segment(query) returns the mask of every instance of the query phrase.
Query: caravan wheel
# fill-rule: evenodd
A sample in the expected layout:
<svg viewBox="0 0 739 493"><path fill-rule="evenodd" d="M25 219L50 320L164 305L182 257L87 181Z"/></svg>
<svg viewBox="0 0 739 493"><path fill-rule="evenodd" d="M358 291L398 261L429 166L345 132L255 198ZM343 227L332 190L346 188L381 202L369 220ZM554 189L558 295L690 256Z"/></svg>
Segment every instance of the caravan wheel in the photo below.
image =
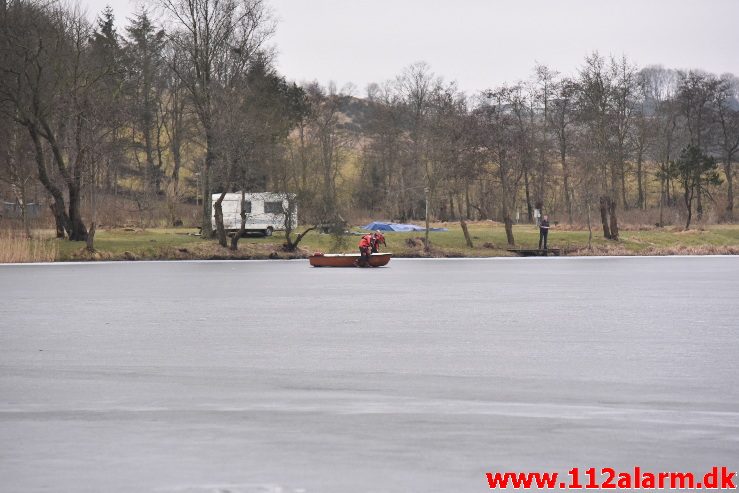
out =
<svg viewBox="0 0 739 493"><path fill-rule="evenodd" d="M268 227L268 228L264 230L264 236L267 237L272 236L273 230L273 228L272 227Z"/></svg>

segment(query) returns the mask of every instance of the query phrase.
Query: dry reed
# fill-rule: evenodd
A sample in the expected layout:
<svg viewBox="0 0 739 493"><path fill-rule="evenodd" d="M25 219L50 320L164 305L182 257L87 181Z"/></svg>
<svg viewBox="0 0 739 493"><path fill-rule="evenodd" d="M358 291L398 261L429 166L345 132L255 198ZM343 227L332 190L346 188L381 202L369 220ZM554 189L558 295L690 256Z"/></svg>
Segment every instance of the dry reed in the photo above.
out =
<svg viewBox="0 0 739 493"><path fill-rule="evenodd" d="M34 238L30 239L20 232L10 231L0 233L0 263L50 262L55 261L58 251L58 247L54 241Z"/></svg>

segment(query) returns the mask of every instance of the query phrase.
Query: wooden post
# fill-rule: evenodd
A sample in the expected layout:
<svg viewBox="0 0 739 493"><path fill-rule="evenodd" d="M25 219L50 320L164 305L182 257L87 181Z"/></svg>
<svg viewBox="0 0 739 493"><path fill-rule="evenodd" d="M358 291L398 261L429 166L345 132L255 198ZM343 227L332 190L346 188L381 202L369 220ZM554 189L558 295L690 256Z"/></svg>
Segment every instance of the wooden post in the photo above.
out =
<svg viewBox="0 0 739 493"><path fill-rule="evenodd" d="M429 251L429 194L430 190L428 186L424 188L425 196L425 240L424 251L427 252Z"/></svg>

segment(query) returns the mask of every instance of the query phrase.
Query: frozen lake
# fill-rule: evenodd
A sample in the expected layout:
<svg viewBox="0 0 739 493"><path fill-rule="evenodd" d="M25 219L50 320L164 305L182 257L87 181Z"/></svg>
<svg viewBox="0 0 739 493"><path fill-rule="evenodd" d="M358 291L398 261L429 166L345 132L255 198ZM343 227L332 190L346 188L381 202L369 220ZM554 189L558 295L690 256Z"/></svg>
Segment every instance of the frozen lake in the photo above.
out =
<svg viewBox="0 0 739 493"><path fill-rule="evenodd" d="M0 492L144 492L319 493L404 492L447 493L489 491L484 472L551 470L594 467L702 472L714 465L739 466L739 258L556 258L464 260L394 260L383 269L314 269L306 261L135 263L17 266L0 266L0 436Z"/></svg>

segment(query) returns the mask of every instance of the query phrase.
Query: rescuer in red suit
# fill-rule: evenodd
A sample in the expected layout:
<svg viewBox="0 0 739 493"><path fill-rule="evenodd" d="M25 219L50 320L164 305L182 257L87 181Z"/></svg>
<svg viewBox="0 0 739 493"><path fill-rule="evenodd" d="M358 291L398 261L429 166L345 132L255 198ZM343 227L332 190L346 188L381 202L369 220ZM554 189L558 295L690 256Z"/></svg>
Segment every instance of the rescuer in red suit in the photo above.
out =
<svg viewBox="0 0 739 493"><path fill-rule="evenodd" d="M378 229L371 236L371 253L379 253L379 244L382 243L386 247L386 242L384 237Z"/></svg>
<svg viewBox="0 0 739 493"><path fill-rule="evenodd" d="M373 240L370 234L362 236L359 243L360 260L359 261L360 265L369 265L369 258L371 254L372 244Z"/></svg>

